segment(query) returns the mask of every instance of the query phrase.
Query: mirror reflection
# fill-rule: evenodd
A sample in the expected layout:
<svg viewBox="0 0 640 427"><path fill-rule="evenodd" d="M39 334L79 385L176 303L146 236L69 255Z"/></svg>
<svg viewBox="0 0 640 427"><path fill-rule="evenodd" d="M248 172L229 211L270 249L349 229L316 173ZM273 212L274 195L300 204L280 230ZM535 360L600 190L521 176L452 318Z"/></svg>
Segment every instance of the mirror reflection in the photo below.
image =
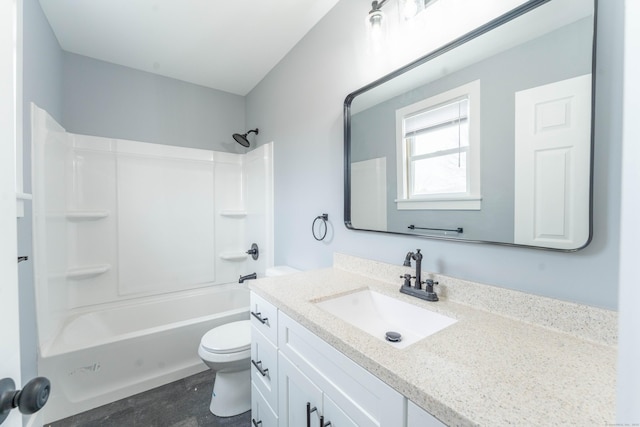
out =
<svg viewBox="0 0 640 427"><path fill-rule="evenodd" d="M497 20L457 43L455 48L432 53L421 60L348 96L345 105L346 178L345 183L345 222L349 228L451 239L477 241L575 251L589 243L591 222L592 82L594 31L594 5L589 1L553 0L526 12L522 8Z"/></svg>

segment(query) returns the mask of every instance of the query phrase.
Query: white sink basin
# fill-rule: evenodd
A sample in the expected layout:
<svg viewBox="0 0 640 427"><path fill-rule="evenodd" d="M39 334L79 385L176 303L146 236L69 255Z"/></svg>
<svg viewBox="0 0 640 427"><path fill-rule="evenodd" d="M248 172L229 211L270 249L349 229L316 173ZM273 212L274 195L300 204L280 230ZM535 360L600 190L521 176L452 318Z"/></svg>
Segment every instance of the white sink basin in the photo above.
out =
<svg viewBox="0 0 640 427"><path fill-rule="evenodd" d="M457 320L367 289L317 302L317 306L341 319L383 341L387 342L397 348L404 348L449 326L454 324ZM401 334L401 342L390 342L386 340L386 333L391 331Z"/></svg>

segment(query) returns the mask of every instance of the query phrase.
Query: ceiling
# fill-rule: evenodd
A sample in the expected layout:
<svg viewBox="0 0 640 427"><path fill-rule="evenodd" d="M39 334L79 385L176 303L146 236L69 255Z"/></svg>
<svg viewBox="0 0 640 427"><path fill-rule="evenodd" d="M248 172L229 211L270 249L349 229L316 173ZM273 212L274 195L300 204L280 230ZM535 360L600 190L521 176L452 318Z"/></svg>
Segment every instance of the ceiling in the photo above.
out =
<svg viewBox="0 0 640 427"><path fill-rule="evenodd" d="M54 0L39 0L42 8L63 50L136 69L244 96L260 82L266 75L339 0Z"/></svg>

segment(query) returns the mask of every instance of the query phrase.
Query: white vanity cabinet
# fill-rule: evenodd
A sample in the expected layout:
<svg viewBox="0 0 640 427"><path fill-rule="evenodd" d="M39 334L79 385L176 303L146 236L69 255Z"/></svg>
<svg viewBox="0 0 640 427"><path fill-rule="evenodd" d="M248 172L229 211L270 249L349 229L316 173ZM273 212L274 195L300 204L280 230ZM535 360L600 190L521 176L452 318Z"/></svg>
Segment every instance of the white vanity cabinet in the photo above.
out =
<svg viewBox="0 0 640 427"><path fill-rule="evenodd" d="M407 427L446 427L444 424L430 414L419 407L413 402L408 400L407 413Z"/></svg>
<svg viewBox="0 0 640 427"><path fill-rule="evenodd" d="M306 426L306 417L307 403L318 409L311 414L311 423L309 427L320 426L320 417L324 417L324 424L331 422L331 427L354 426L370 427L379 426L397 427L404 425L404 397L311 332L280 311L278 320L279 378L279 405L280 427L293 427ZM305 415L304 423L300 423L297 418L301 415Z"/></svg>
<svg viewBox="0 0 640 427"><path fill-rule="evenodd" d="M334 427L426 427L444 426L439 421L310 331L266 301L252 292L251 297L252 347L252 427L323 427L327 425Z"/></svg>
<svg viewBox="0 0 640 427"><path fill-rule="evenodd" d="M252 292L250 299L250 317L252 326L251 331L251 347L252 427L278 427L278 362L277 339L277 308Z"/></svg>
<svg viewBox="0 0 640 427"><path fill-rule="evenodd" d="M255 387L255 383L252 383L251 395L252 399L251 412L252 422L251 427L278 427L278 418L271 407L269 406L261 392Z"/></svg>
<svg viewBox="0 0 640 427"><path fill-rule="evenodd" d="M331 427L358 427L357 423L352 420L340 407L309 378L284 355L280 354L279 384L280 390L279 402L280 426L284 427L309 426L309 427L324 426L330 423Z"/></svg>

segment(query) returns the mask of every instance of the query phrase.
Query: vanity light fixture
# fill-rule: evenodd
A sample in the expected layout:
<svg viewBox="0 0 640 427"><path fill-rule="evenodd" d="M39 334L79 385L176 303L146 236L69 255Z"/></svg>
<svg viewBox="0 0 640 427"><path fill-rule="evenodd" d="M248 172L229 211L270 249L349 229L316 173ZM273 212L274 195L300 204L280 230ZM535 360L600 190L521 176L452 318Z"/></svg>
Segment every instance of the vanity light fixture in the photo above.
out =
<svg viewBox="0 0 640 427"><path fill-rule="evenodd" d="M386 19L384 14L381 9L389 0L374 0L372 3L372 7L367 16L367 23L370 29L372 39L378 40L383 39L386 28Z"/></svg>
<svg viewBox="0 0 640 427"><path fill-rule="evenodd" d="M398 0L398 10L400 18L405 21L411 20L413 18L437 1L438 0Z"/></svg>
<svg viewBox="0 0 640 427"><path fill-rule="evenodd" d="M385 21L386 19L384 14L382 11L382 7L390 1L388 0L375 0L372 2L372 6L367 16L367 22L371 30L373 36L384 33ZM399 16L405 21L410 20L438 0L397 0Z"/></svg>

